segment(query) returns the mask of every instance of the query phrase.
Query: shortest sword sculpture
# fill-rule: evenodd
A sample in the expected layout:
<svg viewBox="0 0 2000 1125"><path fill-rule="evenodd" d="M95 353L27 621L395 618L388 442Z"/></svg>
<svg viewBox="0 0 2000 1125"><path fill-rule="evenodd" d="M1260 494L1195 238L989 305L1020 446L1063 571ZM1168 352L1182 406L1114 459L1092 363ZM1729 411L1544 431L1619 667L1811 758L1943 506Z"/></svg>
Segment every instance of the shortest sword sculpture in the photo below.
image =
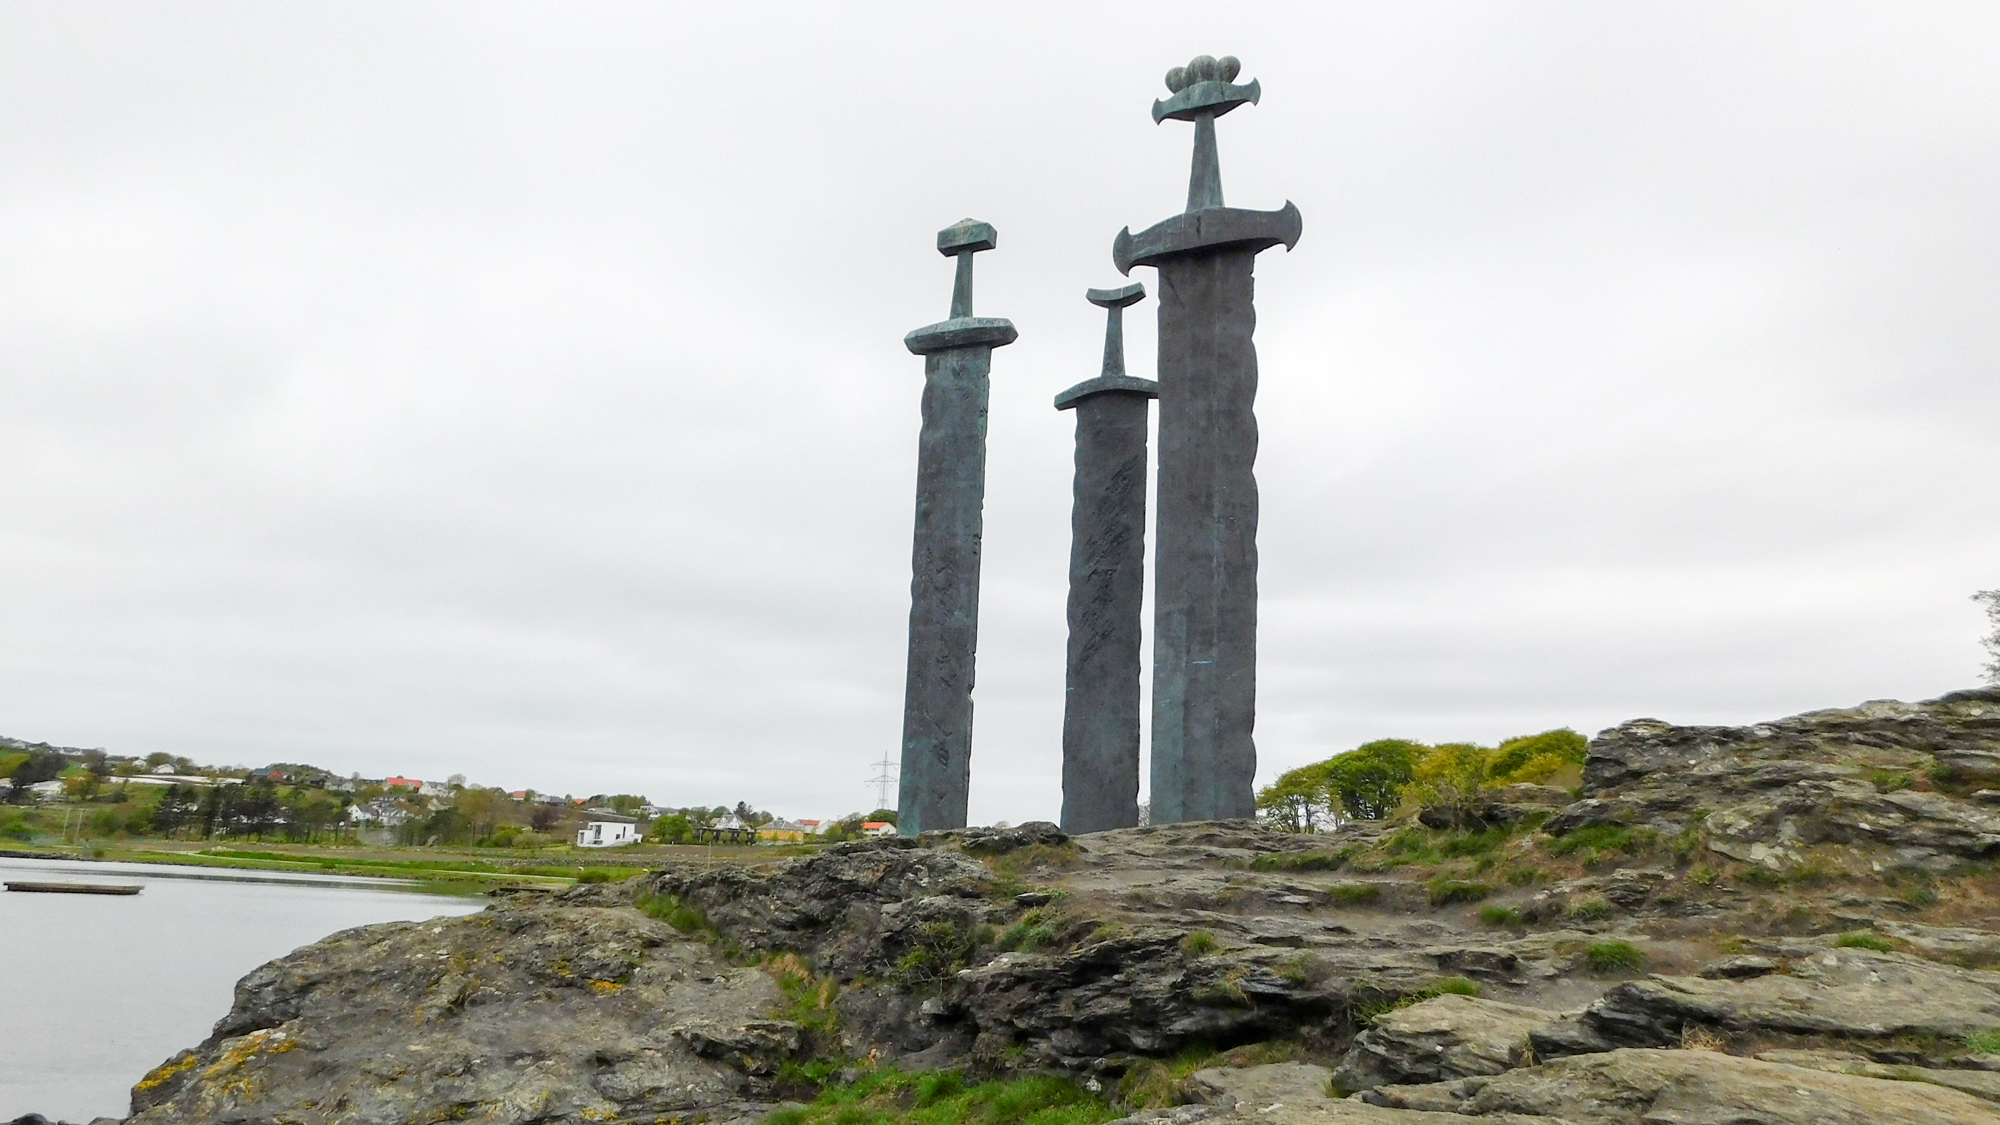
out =
<svg viewBox="0 0 2000 1125"><path fill-rule="evenodd" d="M1125 375L1122 317L1125 308L1145 297L1144 285L1136 283L1114 290L1088 289L1085 299L1108 310L1102 373L1055 396L1055 408L1075 411L1076 424L1062 784L1061 828L1072 834L1135 826L1138 822L1141 703L1141 612L1143 599L1149 404L1158 392L1156 382Z"/></svg>
<svg viewBox="0 0 2000 1125"><path fill-rule="evenodd" d="M989 379L991 349L1013 342L1018 334L1008 319L973 317L973 255L996 246L997 234L990 224L967 219L938 233L938 252L957 259L950 319L909 332L904 342L911 352L925 357L912 562L911 607L898 814L901 834L965 826L969 787Z"/></svg>

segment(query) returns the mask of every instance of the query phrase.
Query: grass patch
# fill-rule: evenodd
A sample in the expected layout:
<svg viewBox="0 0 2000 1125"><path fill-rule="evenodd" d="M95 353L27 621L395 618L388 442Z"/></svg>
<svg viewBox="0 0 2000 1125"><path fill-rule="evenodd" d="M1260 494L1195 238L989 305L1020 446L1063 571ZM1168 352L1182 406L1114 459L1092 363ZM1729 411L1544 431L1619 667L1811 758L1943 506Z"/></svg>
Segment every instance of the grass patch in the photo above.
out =
<svg viewBox="0 0 2000 1125"><path fill-rule="evenodd" d="M1483 989L1477 982L1464 977L1442 978L1423 988L1363 1005L1353 1013L1363 1024L1383 1014L1445 995L1460 995L1475 998L1482 996Z"/></svg>
<svg viewBox="0 0 2000 1125"><path fill-rule="evenodd" d="M1075 923L1075 919L1063 908L1052 904L1031 909L999 935L995 944L1000 951L1031 952L1060 943Z"/></svg>
<svg viewBox="0 0 2000 1125"><path fill-rule="evenodd" d="M786 1016L807 1031L828 1035L838 1029L838 1014L833 1004L838 995L838 983L834 978L816 976L798 955L787 952L774 955L763 962L762 968L775 979L788 1002Z"/></svg>
<svg viewBox="0 0 2000 1125"><path fill-rule="evenodd" d="M1336 905L1345 906L1358 906L1376 904L1381 899L1381 888L1373 884L1344 884L1330 888L1328 892L1330 900Z"/></svg>
<svg viewBox="0 0 2000 1125"><path fill-rule="evenodd" d="M1186 1045L1167 1059L1147 1059L1134 1064L1121 1079L1118 1086L1118 1101L1136 1109L1154 1109L1180 1104L1183 1086L1194 1073L1222 1062L1224 1057L1208 1043L1197 1041Z"/></svg>
<svg viewBox="0 0 2000 1125"><path fill-rule="evenodd" d="M1577 829L1553 840L1547 847L1547 851L1556 856L1567 856L1586 849L1595 854L1614 853L1635 854L1651 846L1657 838L1655 833L1647 830L1605 825L1597 825Z"/></svg>
<svg viewBox="0 0 2000 1125"><path fill-rule="evenodd" d="M1066 842L1061 844L1033 844L1002 855L985 858L986 865L998 875L1018 880L1038 871L1049 870L1065 870L1081 863L1081 855L1075 845Z"/></svg>
<svg viewBox="0 0 2000 1125"><path fill-rule="evenodd" d="M1965 1034L1962 1041L1969 1050L1980 1053L2000 1053L2000 1029L1986 1029Z"/></svg>
<svg viewBox="0 0 2000 1125"><path fill-rule="evenodd" d="M1520 926L1524 920L1521 911L1514 907L1499 905L1490 905L1482 908L1479 915L1482 922L1488 926L1503 927Z"/></svg>
<svg viewBox="0 0 2000 1125"><path fill-rule="evenodd" d="M1584 922L1598 920L1608 916L1612 911L1610 903L1602 897L1594 897L1581 900L1568 906L1565 915L1569 920Z"/></svg>
<svg viewBox="0 0 2000 1125"><path fill-rule="evenodd" d="M1120 1116L1119 1111L1066 1078L1039 1075L971 1084L955 1071L905 1073L884 1068L867 1074L852 1084L825 1088L811 1104L777 1110L767 1117L764 1125L1099 1125Z"/></svg>
<svg viewBox="0 0 2000 1125"><path fill-rule="evenodd" d="M684 903L676 895L642 893L634 899L634 906L650 916L666 922L681 933L693 936L719 937L718 932L702 911Z"/></svg>
<svg viewBox="0 0 2000 1125"><path fill-rule="evenodd" d="M1218 941L1211 932L1204 930L1197 930L1189 933L1181 939L1179 946L1183 953L1192 957L1202 957L1216 952L1219 947Z"/></svg>
<svg viewBox="0 0 2000 1125"><path fill-rule="evenodd" d="M1249 866L1252 870L1273 871L1301 871L1334 870L1344 865L1352 855L1353 849L1349 848L1333 852L1292 852L1262 853L1252 859Z"/></svg>
<svg viewBox="0 0 2000 1125"><path fill-rule="evenodd" d="M1476 902L1484 899L1493 891L1489 884L1448 878L1434 879L1427 886L1427 897L1430 905L1436 907L1460 903Z"/></svg>
<svg viewBox="0 0 2000 1125"><path fill-rule="evenodd" d="M1620 941L1606 941L1589 944L1584 951L1586 961L1592 970L1600 972L1628 971L1637 969L1644 965L1646 958L1643 952L1628 942Z"/></svg>
<svg viewBox="0 0 2000 1125"><path fill-rule="evenodd" d="M1895 947L1890 941L1869 931L1854 931L1840 935L1833 941L1833 946L1839 948L1859 948L1882 952L1894 951Z"/></svg>

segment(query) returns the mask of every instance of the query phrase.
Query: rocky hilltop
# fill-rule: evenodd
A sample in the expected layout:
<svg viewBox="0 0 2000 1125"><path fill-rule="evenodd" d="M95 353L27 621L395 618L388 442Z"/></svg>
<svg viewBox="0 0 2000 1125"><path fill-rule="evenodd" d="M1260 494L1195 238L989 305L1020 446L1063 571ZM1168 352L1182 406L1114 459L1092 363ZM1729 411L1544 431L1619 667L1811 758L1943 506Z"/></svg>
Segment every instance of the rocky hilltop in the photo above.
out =
<svg viewBox="0 0 2000 1125"><path fill-rule="evenodd" d="M1332 833L1289 836L1247 821L1186 824L1068 837L1047 824L847 844L759 867L667 868L628 883L503 896L480 915L351 929L271 963L245 978L211 1038L163 1063L134 1087L132 1124L496 1122L758 1122L780 1105L887 1068L1060 1073L1139 1122L1352 1122L1379 1125L2000 1125L2000 713L2000 690L1911 704L1882 702L1735 729L1629 722L1592 741L1579 794L1527 785L1491 791L1457 828L1404 820L1348 823Z"/></svg>

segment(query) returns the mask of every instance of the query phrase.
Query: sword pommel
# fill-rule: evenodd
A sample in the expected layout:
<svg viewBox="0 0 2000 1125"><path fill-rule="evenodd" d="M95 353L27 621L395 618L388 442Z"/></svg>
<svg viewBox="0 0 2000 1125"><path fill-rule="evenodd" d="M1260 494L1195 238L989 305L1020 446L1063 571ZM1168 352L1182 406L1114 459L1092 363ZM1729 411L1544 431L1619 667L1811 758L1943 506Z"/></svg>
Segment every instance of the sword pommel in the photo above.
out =
<svg viewBox="0 0 2000 1125"><path fill-rule="evenodd" d="M973 308L973 257L975 253L994 249L997 244L997 233L991 224L967 218L938 232L937 245L940 254L957 259L956 274L950 314L952 318L971 317Z"/></svg>
<svg viewBox="0 0 2000 1125"><path fill-rule="evenodd" d="M1240 70L1240 62L1231 55L1218 59L1205 55L1197 57L1184 67L1175 67L1167 72L1166 84L1173 96L1154 103L1152 114L1156 124L1166 119L1194 120L1204 114L1220 116L1243 104L1256 104L1261 96L1260 84L1255 80L1240 86L1231 84Z"/></svg>
<svg viewBox="0 0 2000 1125"><path fill-rule="evenodd" d="M1121 309L1137 302L1145 296L1144 284L1135 282L1117 289L1087 289L1086 300L1097 306L1109 309Z"/></svg>
<svg viewBox="0 0 2000 1125"><path fill-rule="evenodd" d="M967 218L939 232L937 238L937 248L942 255L952 257L968 252L980 252L994 249L997 244L997 233L991 224Z"/></svg>

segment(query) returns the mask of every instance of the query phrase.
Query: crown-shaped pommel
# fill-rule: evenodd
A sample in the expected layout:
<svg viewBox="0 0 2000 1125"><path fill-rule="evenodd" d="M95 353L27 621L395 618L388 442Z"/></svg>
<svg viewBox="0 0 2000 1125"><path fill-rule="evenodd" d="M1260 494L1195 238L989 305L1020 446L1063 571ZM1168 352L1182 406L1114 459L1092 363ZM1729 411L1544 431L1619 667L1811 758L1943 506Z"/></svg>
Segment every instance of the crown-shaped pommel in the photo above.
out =
<svg viewBox="0 0 2000 1125"><path fill-rule="evenodd" d="M1145 297L1144 284L1136 282L1117 289L1087 289L1086 300L1097 306L1109 309L1121 309L1137 302Z"/></svg>
<svg viewBox="0 0 2000 1125"><path fill-rule="evenodd" d="M1241 86L1231 84L1240 71L1240 62L1231 55L1219 59L1202 54L1183 67L1175 67L1168 71L1165 80L1172 97L1154 103L1152 114L1156 123L1166 119L1193 120L1205 114L1219 116L1243 104L1257 104L1261 93L1259 83L1255 80Z"/></svg>

